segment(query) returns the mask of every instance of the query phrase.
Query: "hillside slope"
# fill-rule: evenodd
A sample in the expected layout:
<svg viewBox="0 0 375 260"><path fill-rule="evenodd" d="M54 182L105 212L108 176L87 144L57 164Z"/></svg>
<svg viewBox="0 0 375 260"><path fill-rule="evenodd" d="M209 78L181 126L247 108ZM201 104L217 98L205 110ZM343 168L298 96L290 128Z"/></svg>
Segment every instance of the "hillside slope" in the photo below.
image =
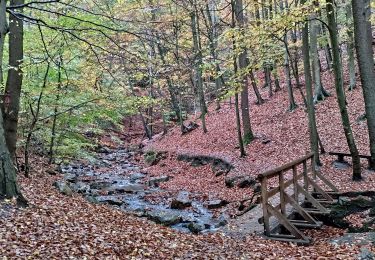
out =
<svg viewBox="0 0 375 260"><path fill-rule="evenodd" d="M276 93L262 105L255 105L255 98L251 92L251 119L253 131L257 138L246 147L247 156L240 159L236 133L234 105L230 106L228 102L224 103L221 110L215 112L211 106L207 120L208 131L205 135L200 127L189 134L181 136L179 127L172 129L167 135L157 138L148 144L146 149L169 151L173 154L191 154L217 156L228 161L233 164L235 168L230 174L255 176L267 170L274 168L304 155L310 151L309 146L308 124L306 111L299 91L294 88L294 93L299 106L294 112L287 111L288 105L287 93L285 88ZM344 152L348 150L342 126L333 84L334 80L329 72L324 72L322 80L326 88L333 95L316 105L316 111L318 130L326 151L339 151ZM320 170L331 179L342 190L375 189L375 175L367 170L367 161L362 161L364 182L353 182L351 178L351 169L343 170L337 170L332 167L332 162L337 158L327 155L322 155L323 166ZM351 122L360 153L369 154L367 128L366 121L358 121L359 117L364 114L363 98L359 81L358 86L354 91L346 93ZM157 165L149 168L149 172L156 175L164 170ZM263 97L267 97L267 90L263 90ZM179 164L171 159L170 164ZM171 182L170 189L176 184ZM189 180L184 184L189 185Z"/></svg>

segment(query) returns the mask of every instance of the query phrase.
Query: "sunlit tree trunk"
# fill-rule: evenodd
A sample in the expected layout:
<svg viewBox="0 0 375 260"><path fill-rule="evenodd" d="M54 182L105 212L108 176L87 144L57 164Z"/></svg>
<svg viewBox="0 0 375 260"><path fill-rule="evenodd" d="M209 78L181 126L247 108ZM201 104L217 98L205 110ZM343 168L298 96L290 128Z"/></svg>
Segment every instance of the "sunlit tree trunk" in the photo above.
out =
<svg viewBox="0 0 375 260"><path fill-rule="evenodd" d="M338 30L336 21L334 5L334 0L327 0L326 6L330 37L332 46L333 56L333 66L335 77L335 84L338 103L340 112L345 135L350 152L352 156L353 170L353 180L361 180L361 170L359 154L355 141L351 127L348 113L346 103L346 101L343 84L343 80L342 67L339 49L338 34Z"/></svg>

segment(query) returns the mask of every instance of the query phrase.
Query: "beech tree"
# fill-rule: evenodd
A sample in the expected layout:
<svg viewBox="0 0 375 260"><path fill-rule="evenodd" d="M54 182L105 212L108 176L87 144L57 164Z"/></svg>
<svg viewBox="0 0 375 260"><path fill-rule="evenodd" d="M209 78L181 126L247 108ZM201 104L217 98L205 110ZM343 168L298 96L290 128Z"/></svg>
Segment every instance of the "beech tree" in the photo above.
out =
<svg viewBox="0 0 375 260"><path fill-rule="evenodd" d="M335 80L335 86L340 113L343 127L347 143L352 157L353 167L353 180L357 181L362 179L361 174L361 170L359 153L356 144L351 126L349 117L347 109L347 104L345 95L344 91L343 80L342 63L341 65L340 49L338 39L338 30L336 20L336 15L334 3L334 0L327 0L326 6L327 10L327 15L329 28L329 32L332 46L333 56L333 65Z"/></svg>
<svg viewBox="0 0 375 260"><path fill-rule="evenodd" d="M318 135L316 123L316 119L313 101L312 81L310 61L309 42L309 37L308 33L309 29L309 23L306 21L302 30L302 40L303 44L302 49L304 69L305 82L306 92L306 99L308 114L309 127L310 139L310 146L311 150L315 155L315 161L317 165L321 165L320 160L318 146ZM303 4L306 0L302 0Z"/></svg>
<svg viewBox="0 0 375 260"><path fill-rule="evenodd" d="M20 106L20 100L23 74L22 70L23 56L23 21L18 17L13 14L9 14L9 67L5 91L3 109L4 107L4 126L6 142L11 156L13 158L15 157L17 138L17 133L18 117ZM10 0L10 6L20 6L24 4L24 0ZM22 12L21 8L20 12Z"/></svg>
<svg viewBox="0 0 375 260"><path fill-rule="evenodd" d="M375 169L375 85L374 56L372 46L372 34L370 18L371 16L371 11L370 0L352 0L352 6L354 22L354 27L355 43L360 74L364 98L370 144L371 162L371 168Z"/></svg>

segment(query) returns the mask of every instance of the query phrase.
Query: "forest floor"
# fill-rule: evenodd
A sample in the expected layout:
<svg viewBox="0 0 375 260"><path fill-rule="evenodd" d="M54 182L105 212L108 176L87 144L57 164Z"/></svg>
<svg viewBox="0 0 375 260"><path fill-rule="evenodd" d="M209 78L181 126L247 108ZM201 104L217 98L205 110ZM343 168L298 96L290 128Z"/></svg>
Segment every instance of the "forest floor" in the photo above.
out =
<svg viewBox="0 0 375 260"><path fill-rule="evenodd" d="M30 204L27 208L17 208L14 201L5 201L0 203L0 256L9 259L165 259L356 259L360 251L360 246L352 244L335 245L330 241L343 235L345 230L329 227L318 230L304 231L314 240L311 246L298 246L294 244L266 240L259 236L249 235L244 238L230 237L220 232L201 235L185 234L126 213L109 205L88 203L79 193L67 196L61 194L51 185L57 180L62 179L61 175L53 176L45 173L48 167L42 159L35 159L32 178L28 179L20 176L21 187ZM309 152L309 143L306 113L297 89L295 93L299 106L294 112L287 112L288 104L286 90L283 89L262 105L256 106L252 98L251 115L253 130L257 138L246 147L247 157L240 159L235 128L235 116L233 106L222 104L222 110L216 111L210 110L207 120L208 133L204 134L200 128L181 137L178 127L171 129L167 135L148 142L145 149L168 151L169 155L163 162L145 169L149 176L172 175L172 180L161 184L162 188L174 191L186 190L197 193L204 197L224 199L230 201L237 201L251 196L252 189L227 188L224 183L224 176L214 177L211 168L207 166L196 168L176 159L178 154L190 154L215 156L226 160L235 167L229 174L256 176L260 173L302 156ZM326 151L347 151L336 100L333 95L316 106L318 130ZM375 174L367 170L366 160L363 163L363 181L355 183L351 179L351 170L334 169L332 163L336 158L323 154L321 171L342 191L359 190L375 190ZM347 94L349 112L356 139L361 153L368 153L367 127L365 121L357 121L358 117L364 113L362 91L358 88ZM334 86L327 84L334 81L328 73L324 73L322 81L329 92L334 95ZM368 250L375 252L375 246L368 246Z"/></svg>

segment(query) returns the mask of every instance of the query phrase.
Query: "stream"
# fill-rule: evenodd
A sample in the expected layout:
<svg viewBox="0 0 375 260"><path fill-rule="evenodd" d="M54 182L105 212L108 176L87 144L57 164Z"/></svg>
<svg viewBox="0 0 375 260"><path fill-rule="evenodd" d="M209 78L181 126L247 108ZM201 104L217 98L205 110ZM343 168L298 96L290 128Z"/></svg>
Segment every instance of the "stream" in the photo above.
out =
<svg viewBox="0 0 375 260"><path fill-rule="evenodd" d="M151 202L145 198L151 195L158 196L158 193L169 194L167 190L164 190L158 187L161 182L168 181L169 177L165 176L150 178L142 171L141 167L132 162L132 157L136 154L126 149L110 149L106 147L102 147L97 152L95 162L90 164L82 164L82 162L73 162L69 164L61 166L61 170L64 175L65 181L72 191L82 194L87 200L93 203L106 203L139 217L145 217L155 222L183 232L201 233L214 232L219 228L227 224L227 218L224 214L216 218L213 213L209 208L214 208L221 207L220 201L211 201L209 204L190 199L191 195L189 192L182 191L176 196L167 199L169 202Z"/></svg>

